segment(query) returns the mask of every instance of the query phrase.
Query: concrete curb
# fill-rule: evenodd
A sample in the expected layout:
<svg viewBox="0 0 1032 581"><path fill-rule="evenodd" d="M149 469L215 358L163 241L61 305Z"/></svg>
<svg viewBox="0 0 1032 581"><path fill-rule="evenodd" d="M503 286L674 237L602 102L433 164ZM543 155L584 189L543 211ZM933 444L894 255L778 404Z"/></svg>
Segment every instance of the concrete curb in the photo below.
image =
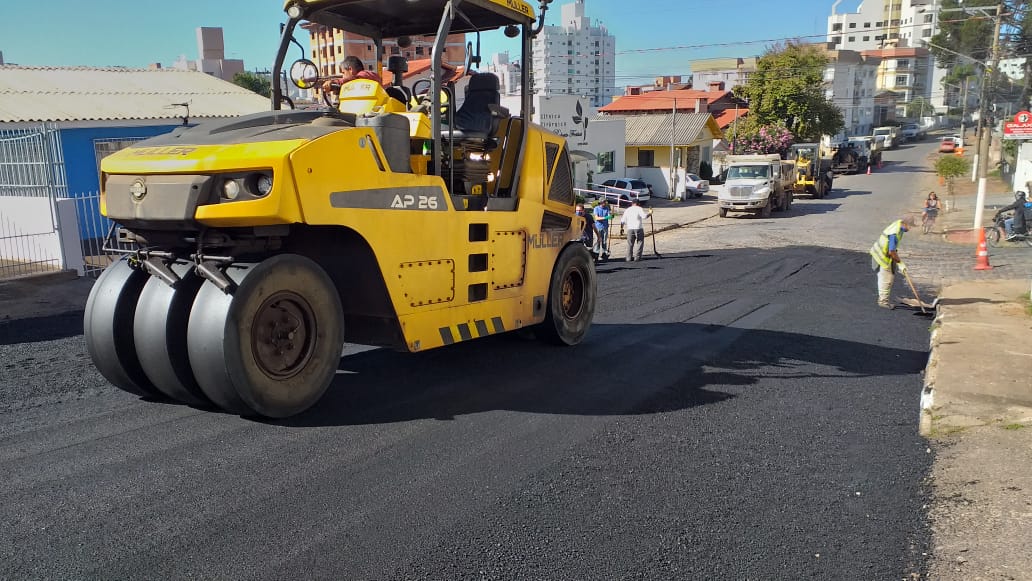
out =
<svg viewBox="0 0 1032 581"><path fill-rule="evenodd" d="M933 428L933 413L935 389L939 365L939 356L938 347L941 341L941 333L945 312L938 308L936 315L933 320L929 343L929 357L924 371L923 386L920 398L919 425L919 434L926 437L931 435Z"/></svg>
<svg viewBox="0 0 1032 581"><path fill-rule="evenodd" d="M65 269L50 272L26 274L8 278L0 279L0 285L13 282L22 283L40 283L42 284L54 282L58 282L75 279L79 277L78 272L73 269Z"/></svg>

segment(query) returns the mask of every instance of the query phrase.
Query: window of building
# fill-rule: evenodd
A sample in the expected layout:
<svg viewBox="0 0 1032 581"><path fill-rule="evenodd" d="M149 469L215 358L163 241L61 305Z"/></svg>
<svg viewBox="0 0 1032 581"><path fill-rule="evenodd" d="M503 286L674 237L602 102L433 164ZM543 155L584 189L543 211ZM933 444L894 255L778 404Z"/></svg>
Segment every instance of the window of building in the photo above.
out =
<svg viewBox="0 0 1032 581"><path fill-rule="evenodd" d="M597 173L610 173L615 171L615 151L610 151L608 152L603 152L598 154L597 158L598 162Z"/></svg>
<svg viewBox="0 0 1032 581"><path fill-rule="evenodd" d="M898 75L895 79L895 86L906 86L908 83L908 76L904 75Z"/></svg>
<svg viewBox="0 0 1032 581"><path fill-rule="evenodd" d="M851 22L848 24L848 28L852 29L856 28L856 24L855 22Z"/></svg>
<svg viewBox="0 0 1032 581"><path fill-rule="evenodd" d="M875 25L876 27L880 27L884 24L883 23L879 21L880 22L876 22Z"/></svg>
<svg viewBox="0 0 1032 581"><path fill-rule="evenodd" d="M893 26L897 26L900 24L900 20L896 19L892 19L890 25Z"/></svg>
<svg viewBox="0 0 1032 581"><path fill-rule="evenodd" d="M864 41L868 41L870 40L870 36L866 36L866 35L862 37L863 42Z"/></svg>
<svg viewBox="0 0 1032 581"><path fill-rule="evenodd" d="M890 39L897 39L899 38L899 34L897 33L890 33L889 36Z"/></svg>
<svg viewBox="0 0 1032 581"><path fill-rule="evenodd" d="M899 68L907 68L911 65L910 64L908 59L897 59L896 62L896 67Z"/></svg>
<svg viewBox="0 0 1032 581"><path fill-rule="evenodd" d="M832 43L835 44L841 44L842 40L842 38L841 36L837 36L832 38Z"/></svg>
<svg viewBox="0 0 1032 581"><path fill-rule="evenodd" d="M923 18L923 23L932 23L934 18L934 14L925 14Z"/></svg>
<svg viewBox="0 0 1032 581"><path fill-rule="evenodd" d="M926 28L922 30L922 37L927 38L932 36L932 29L928 28Z"/></svg>
<svg viewBox="0 0 1032 581"><path fill-rule="evenodd" d="M392 46L390 52L391 55L399 55L401 51L400 52L400 47L396 46Z"/></svg>
<svg viewBox="0 0 1032 581"><path fill-rule="evenodd" d="M849 36L847 39L848 42L855 42L855 36Z"/></svg>
<svg viewBox="0 0 1032 581"><path fill-rule="evenodd" d="M865 22L863 26L865 28L869 28L871 27L871 23L869 22Z"/></svg>
<svg viewBox="0 0 1032 581"><path fill-rule="evenodd" d="M638 167L655 167L654 150L644 150L638 149Z"/></svg>
<svg viewBox="0 0 1032 581"><path fill-rule="evenodd" d="M424 54L424 48L421 46L415 48L415 54L419 56L425 55Z"/></svg>
<svg viewBox="0 0 1032 581"><path fill-rule="evenodd" d="M103 158L130 146L147 138L143 137L137 138L125 138L97 139L93 141L98 175L100 175L100 163Z"/></svg>

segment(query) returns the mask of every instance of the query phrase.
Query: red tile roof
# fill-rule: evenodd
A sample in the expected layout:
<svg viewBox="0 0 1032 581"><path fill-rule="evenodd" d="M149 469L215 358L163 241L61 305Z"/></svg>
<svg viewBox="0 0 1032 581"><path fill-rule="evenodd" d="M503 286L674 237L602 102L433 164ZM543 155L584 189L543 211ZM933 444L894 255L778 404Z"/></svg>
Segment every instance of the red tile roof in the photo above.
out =
<svg viewBox="0 0 1032 581"><path fill-rule="evenodd" d="M410 60L408 63L408 70L403 76L404 79L408 79L429 71L432 63L431 59L421 59L417 60ZM442 67L442 73L445 82L451 82L456 81L462 77L464 73L464 67L460 67L456 68L445 63ZM394 77L393 73L385 69L382 76L385 84L392 84Z"/></svg>
<svg viewBox="0 0 1032 581"><path fill-rule="evenodd" d="M741 118L748 114L749 110L746 108L741 108L735 109L726 109L714 115L715 120L720 128L723 130L730 126L736 119Z"/></svg>
<svg viewBox="0 0 1032 581"><path fill-rule="evenodd" d="M675 98L679 108L694 108L698 99L706 99L708 103L713 103L728 96L731 91L710 91L688 89L684 90L656 91L638 95L623 96L599 109L603 113L619 113L635 111L668 111L672 109Z"/></svg>

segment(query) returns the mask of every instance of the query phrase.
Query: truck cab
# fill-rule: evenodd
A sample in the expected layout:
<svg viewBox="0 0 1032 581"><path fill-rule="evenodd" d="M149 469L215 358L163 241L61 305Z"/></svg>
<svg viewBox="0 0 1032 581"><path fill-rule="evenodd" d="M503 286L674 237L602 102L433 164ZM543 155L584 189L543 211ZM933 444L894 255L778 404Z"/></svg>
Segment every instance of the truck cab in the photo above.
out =
<svg viewBox="0 0 1032 581"><path fill-rule="evenodd" d="M723 189L718 195L718 215L725 218L730 211L756 213L763 217L769 217L773 210L788 210L792 201L792 194L790 186L795 180L795 162L781 160L779 154L757 154L755 155L733 155L728 157L730 163Z"/></svg>
<svg viewBox="0 0 1032 581"><path fill-rule="evenodd" d="M898 145L900 141L900 137L898 128L894 126L884 126L882 127L878 127L873 130L873 137L877 140L881 139L885 149L895 149Z"/></svg>

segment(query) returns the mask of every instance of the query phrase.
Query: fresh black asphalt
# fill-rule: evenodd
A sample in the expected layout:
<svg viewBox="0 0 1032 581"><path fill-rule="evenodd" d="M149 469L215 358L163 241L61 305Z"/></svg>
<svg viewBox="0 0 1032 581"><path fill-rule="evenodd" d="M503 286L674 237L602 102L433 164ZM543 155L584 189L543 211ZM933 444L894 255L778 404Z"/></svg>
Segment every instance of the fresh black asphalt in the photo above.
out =
<svg viewBox="0 0 1032 581"><path fill-rule="evenodd" d="M916 430L921 374L927 358L928 320L874 306L873 278L864 254L808 245L774 249L703 249L630 263L600 265L598 315L585 344L556 349L515 333L415 355L374 349L346 357L332 389L314 410L286 421L262 422L173 404L140 400L106 385L87 358L78 314L0 325L0 578L527 579L892 579L921 571L929 533L922 508L931 457Z"/></svg>

